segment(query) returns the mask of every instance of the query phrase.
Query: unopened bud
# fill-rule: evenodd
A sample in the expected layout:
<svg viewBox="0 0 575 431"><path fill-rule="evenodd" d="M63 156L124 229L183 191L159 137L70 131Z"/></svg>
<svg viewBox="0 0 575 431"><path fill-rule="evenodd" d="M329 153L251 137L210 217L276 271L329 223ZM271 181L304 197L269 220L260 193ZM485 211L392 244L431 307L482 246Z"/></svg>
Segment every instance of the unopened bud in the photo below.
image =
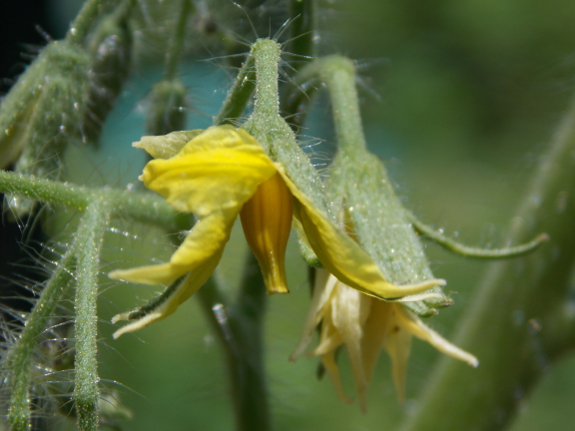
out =
<svg viewBox="0 0 575 431"><path fill-rule="evenodd" d="M102 127L108 114L112 109L125 81L128 77L131 61L132 38L125 19L118 19L114 15L103 20L99 27L92 43L92 62L90 70L90 89L87 101L87 107L83 122L85 139L92 142L97 142L101 133Z"/></svg>
<svg viewBox="0 0 575 431"><path fill-rule="evenodd" d="M15 171L44 178L57 178L60 171L60 162L66 145L71 141L80 137L81 119L84 112L88 78L89 60L88 54L79 47L65 41L57 41L48 45L29 69L20 78L0 107L0 167L4 167L10 163L15 162ZM28 198L18 198L6 195L11 212L18 217L24 216L33 208L35 201ZM17 100L21 95L23 100ZM8 154L5 160L3 154Z"/></svg>
<svg viewBox="0 0 575 431"><path fill-rule="evenodd" d="M154 136L163 135L176 131L185 129L187 107L185 98L186 94L186 88L178 78L173 80L163 80L155 84L152 89L149 102L150 103L147 121L147 133Z"/></svg>
<svg viewBox="0 0 575 431"><path fill-rule="evenodd" d="M285 252L291 228L293 209L293 198L281 176L277 173L260 185L251 199L245 203L240 213L243 229L248 243L260 265L268 293L288 293L285 270Z"/></svg>

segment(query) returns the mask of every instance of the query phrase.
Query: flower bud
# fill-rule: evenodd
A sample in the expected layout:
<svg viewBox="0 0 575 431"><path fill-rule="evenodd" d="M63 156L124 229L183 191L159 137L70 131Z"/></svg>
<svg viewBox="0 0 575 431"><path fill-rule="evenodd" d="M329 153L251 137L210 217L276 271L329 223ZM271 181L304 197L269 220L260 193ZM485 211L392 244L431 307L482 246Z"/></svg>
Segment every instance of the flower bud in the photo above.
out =
<svg viewBox="0 0 575 431"><path fill-rule="evenodd" d="M128 77L131 61L132 38L125 19L118 19L115 15L104 19L98 29L91 46L92 60L90 71L90 89L87 100L87 108L83 119L84 135L89 142L97 142L101 133L103 124L107 116L112 109L125 81Z"/></svg>
<svg viewBox="0 0 575 431"><path fill-rule="evenodd" d="M67 144L71 141L80 137L81 120L85 107L85 97L87 90L89 62L89 56L83 49L66 41L57 41L49 44L31 66L20 78L0 107L0 168L16 161L14 170L21 173L46 178L57 178L60 171L60 161ZM11 214L21 218L31 211L35 203L33 199L6 195Z"/></svg>
<svg viewBox="0 0 575 431"><path fill-rule="evenodd" d="M155 84L152 89L149 104L150 102L147 121L147 133L154 136L164 135L174 131L185 130L186 114L186 88L178 78L173 80L163 80Z"/></svg>
<svg viewBox="0 0 575 431"><path fill-rule="evenodd" d="M240 213L243 229L249 245L260 265L268 293L288 293L285 271L285 251L291 228L293 209L293 197L279 173L277 173L261 184L252 198L245 203Z"/></svg>

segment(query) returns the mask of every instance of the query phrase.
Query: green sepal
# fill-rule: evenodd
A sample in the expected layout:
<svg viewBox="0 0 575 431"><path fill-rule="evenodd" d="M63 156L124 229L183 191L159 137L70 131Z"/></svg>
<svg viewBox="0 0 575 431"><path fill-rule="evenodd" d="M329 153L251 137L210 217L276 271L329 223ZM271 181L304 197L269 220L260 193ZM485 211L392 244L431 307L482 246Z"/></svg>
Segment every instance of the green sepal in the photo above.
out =
<svg viewBox="0 0 575 431"><path fill-rule="evenodd" d="M38 58L22 76L0 106L0 167L4 168L11 163L16 162L14 170L25 174L54 179L58 178L60 170L60 160L67 145L70 141L81 138L81 121L85 108L85 99L88 83L89 56L82 48L65 40L52 42L43 50ZM11 196L7 196L9 209L15 217L22 217L29 213L35 204L33 200Z"/></svg>
<svg viewBox="0 0 575 431"><path fill-rule="evenodd" d="M340 150L329 170L328 190L332 201L338 202L343 213L342 223L349 221L353 229L352 233L366 252L373 258L386 278L391 282L398 285L415 283L434 278L419 238L414 230L405 210L397 197L383 165L378 158L363 150L355 152ZM437 313L436 308L444 307L453 304L452 299L445 295L440 287L436 286L428 291L438 296L402 304L419 316L426 317Z"/></svg>

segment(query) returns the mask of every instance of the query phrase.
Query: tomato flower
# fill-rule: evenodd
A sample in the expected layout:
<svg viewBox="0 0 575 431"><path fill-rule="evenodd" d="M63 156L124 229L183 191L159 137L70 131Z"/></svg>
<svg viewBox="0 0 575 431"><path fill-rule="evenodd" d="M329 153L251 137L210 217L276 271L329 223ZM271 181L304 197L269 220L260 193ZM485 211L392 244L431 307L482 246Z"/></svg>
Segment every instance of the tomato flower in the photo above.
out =
<svg viewBox="0 0 575 431"><path fill-rule="evenodd" d="M343 283L369 295L384 299L394 299L419 293L434 286L445 284L443 280L432 279L416 284L397 286L387 281L375 263L361 247L323 213L295 186L280 163L273 162L253 137L244 130L227 125L210 127L204 131L177 132L161 137L145 137L134 146L146 149L155 159L146 165L140 178L148 188L160 194L175 210L194 214L198 220L167 263L114 271L108 275L112 278L138 283L170 285L161 296L149 304L114 317L113 321L135 320L114 333L114 337L136 330L170 315L205 283L218 264L236 219L240 215L248 243L260 264L268 293L288 292L285 278L284 255L293 216L299 221L309 244L323 266Z"/></svg>
<svg viewBox="0 0 575 431"><path fill-rule="evenodd" d="M289 360L295 361L306 349L312 340L316 327L320 326L320 337L318 345L309 355L320 356L324 367L333 383L340 399L347 403L351 402L344 392L336 359L336 352L341 346L345 346L350 362L361 408L366 411L366 393L380 352L383 347L391 357L393 378L400 402L405 398L405 378L412 336L415 336L429 343L440 351L465 362L474 367L478 366L478 361L475 357L450 343L424 324L420 319L408 310L399 302L388 302L369 296L349 287L327 271L319 268L316 275L314 294L301 340Z"/></svg>

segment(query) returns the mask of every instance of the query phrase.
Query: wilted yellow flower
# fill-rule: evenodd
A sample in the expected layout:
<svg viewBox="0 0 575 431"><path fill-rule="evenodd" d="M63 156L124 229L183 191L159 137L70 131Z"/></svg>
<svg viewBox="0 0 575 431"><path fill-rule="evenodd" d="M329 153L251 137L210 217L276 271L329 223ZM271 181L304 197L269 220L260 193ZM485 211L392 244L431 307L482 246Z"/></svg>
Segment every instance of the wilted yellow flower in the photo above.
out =
<svg viewBox="0 0 575 431"><path fill-rule="evenodd" d="M405 379L412 335L429 343L440 351L476 367L479 361L473 356L450 343L428 327L416 316L398 302L386 302L364 294L344 284L326 270L319 269L316 274L316 280L313 297L302 337L290 360L294 361L304 352L311 341L316 327L320 326L319 345L308 354L321 357L322 363L331 379L341 400L347 403L352 402L346 395L342 385L338 366L335 359L336 351L340 346L345 346L350 362L361 409L366 411L366 393L381 349L385 348L391 358L393 379L400 401L405 399Z"/></svg>
<svg viewBox="0 0 575 431"><path fill-rule="evenodd" d="M333 223L304 196L287 175L282 165L272 161L252 136L245 131L228 125L212 127L204 131L178 132L161 137L146 137L134 145L148 151L155 159L147 164L140 178L148 188L160 194L178 211L192 213L199 219L167 263L110 272L111 278L140 283L168 285L185 276L182 281L166 290L159 299L148 305L116 316L113 320L136 320L115 332L114 337L136 330L168 316L203 285L217 266L237 216L241 213L243 227L249 243L261 266L268 293L288 291L285 281L284 254L293 214L301 223L309 244L323 265L342 282L369 295L387 299L397 298L418 293L436 285L443 285L445 281L434 279L415 284L399 286L389 283L374 262L360 246Z"/></svg>

